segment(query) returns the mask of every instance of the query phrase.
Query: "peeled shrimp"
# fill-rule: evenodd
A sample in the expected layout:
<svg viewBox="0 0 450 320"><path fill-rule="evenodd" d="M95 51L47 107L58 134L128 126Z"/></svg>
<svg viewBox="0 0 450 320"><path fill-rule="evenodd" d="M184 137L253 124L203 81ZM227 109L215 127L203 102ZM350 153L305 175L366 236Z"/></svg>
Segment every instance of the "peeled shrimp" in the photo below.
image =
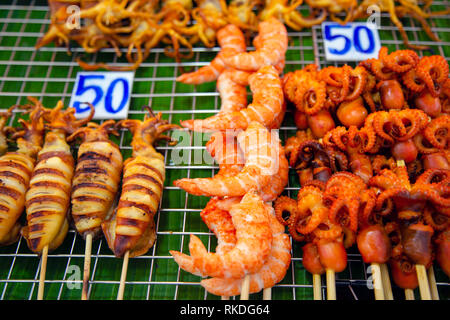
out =
<svg viewBox="0 0 450 320"><path fill-rule="evenodd" d="M201 212L200 215L202 219L209 229L216 235L218 242L216 249L216 253L220 255L228 252L236 245L236 231L233 224L232 219L228 211L218 207L218 203L222 201L217 198L212 198ZM195 267L194 260L191 256L184 254L180 252L171 250L169 251L180 268L195 275L204 276L201 271L201 270ZM233 197L232 203L236 203L239 199Z"/></svg>
<svg viewBox="0 0 450 320"><path fill-rule="evenodd" d="M183 189L189 193L194 195L215 196L223 197L227 196L232 197L243 195L253 188L259 192L272 180L272 176L278 171L280 154L282 147L277 132L273 131L271 132L262 125L257 122L252 122L246 130L239 133L237 137L238 145L242 149L245 160L244 166L240 172L232 176L221 176L217 178L203 178L189 179L185 178L174 181L174 185Z"/></svg>
<svg viewBox="0 0 450 320"><path fill-rule="evenodd" d="M291 259L291 244L288 235L284 233L284 227L275 217L272 206L268 206L271 210L269 216L273 240L272 241L271 251L266 263L262 267L258 272L249 275L250 279L249 293L253 293L261 291L262 289L272 287L283 279L289 267ZM232 296L240 294L242 285L243 279L229 279L219 278L214 278L206 279L201 281L201 285L209 292L216 295L225 296Z"/></svg>
<svg viewBox="0 0 450 320"><path fill-rule="evenodd" d="M190 84L199 84L216 80L226 67L223 61L224 57L231 56L246 50L246 46L244 34L242 32L237 26L230 24L220 29L217 33L217 39L221 49L217 56L212 60L210 64L202 67L196 71L180 75L176 80L183 83Z"/></svg>
<svg viewBox="0 0 450 320"><path fill-rule="evenodd" d="M253 99L252 103L242 110L230 112L221 112L215 115L205 119L186 120L181 122L182 126L194 131L207 132L231 129L246 129L251 121L256 121L269 128L277 126L280 122L279 117L283 114L284 106L284 98L282 84L277 71L272 65L263 67L248 77L248 81L253 95Z"/></svg>
<svg viewBox="0 0 450 320"><path fill-rule="evenodd" d="M264 66L271 65L276 65L281 60L285 58L285 54L288 46L288 39L286 27L280 21L275 18L271 18L260 23L258 27L258 35L255 42L258 44L256 50L251 52L243 52L228 56L223 58L225 64L229 67L241 70L250 71L256 71Z"/></svg>
<svg viewBox="0 0 450 320"><path fill-rule="evenodd" d="M242 199L240 203L231 206L230 211L231 218L236 231L236 244L234 248L224 254L208 253L200 239L194 235L191 235L189 246L191 256L194 260L194 265L202 274L214 277L242 279L246 274L251 274L259 271L266 261L271 251L272 237L268 208L261 198L255 191L249 191Z"/></svg>

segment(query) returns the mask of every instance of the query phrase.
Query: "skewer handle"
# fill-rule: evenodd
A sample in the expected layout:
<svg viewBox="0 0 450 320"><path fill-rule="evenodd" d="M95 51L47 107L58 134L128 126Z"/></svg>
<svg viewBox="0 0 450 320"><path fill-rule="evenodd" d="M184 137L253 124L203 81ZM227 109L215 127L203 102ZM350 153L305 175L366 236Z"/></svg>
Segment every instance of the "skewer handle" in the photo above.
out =
<svg viewBox="0 0 450 320"><path fill-rule="evenodd" d="M319 274L313 274L313 294L314 300L322 300L321 275Z"/></svg>
<svg viewBox="0 0 450 320"><path fill-rule="evenodd" d="M416 265L416 270L419 284L419 288L422 301L423 300L432 300L431 295L427 274L425 267L426 266L420 265Z"/></svg>
<svg viewBox="0 0 450 320"><path fill-rule="evenodd" d="M326 269L326 273L327 291L327 300L336 300L336 296L335 277L335 273L334 271L330 269Z"/></svg>
<svg viewBox="0 0 450 320"><path fill-rule="evenodd" d="M408 300L415 300L415 298L414 291L411 289L405 289L405 299Z"/></svg>
<svg viewBox="0 0 450 320"><path fill-rule="evenodd" d="M433 300L439 300L439 293L438 293L436 281L433 267L432 265L427 271L429 284L430 284L431 295Z"/></svg>
<svg viewBox="0 0 450 320"><path fill-rule="evenodd" d="M272 296L272 289L270 288L266 288L264 289L263 290L263 300L271 300Z"/></svg>
<svg viewBox="0 0 450 320"><path fill-rule="evenodd" d="M43 300L46 274L47 263L48 253L48 245L43 248L43 250L41 256L40 276L38 291L37 299L39 300Z"/></svg>
<svg viewBox="0 0 450 320"><path fill-rule="evenodd" d="M124 254L122 269L121 276L118 293L117 298L117 300L123 300L125 284L128 266L129 258L129 251L126 251L125 256Z"/></svg>
<svg viewBox="0 0 450 320"><path fill-rule="evenodd" d="M250 276L248 275L246 275L242 283L241 291L240 300L248 300L249 298L249 292L250 280Z"/></svg>
<svg viewBox="0 0 450 320"><path fill-rule="evenodd" d="M372 263L371 266L372 275L373 279L373 283L375 298L377 300L385 300L383 285L382 281L380 264L376 263Z"/></svg>
<svg viewBox="0 0 450 320"><path fill-rule="evenodd" d="M389 275L389 271L387 266L388 265L384 263L380 265L381 270L381 274L384 292L384 295L386 300L394 300L393 295L390 278Z"/></svg>
<svg viewBox="0 0 450 320"><path fill-rule="evenodd" d="M93 234L89 233L86 235L85 246L85 251L84 264L83 277L82 298L82 300L88 300L88 288L89 284L90 266L91 259L92 243L92 235Z"/></svg>

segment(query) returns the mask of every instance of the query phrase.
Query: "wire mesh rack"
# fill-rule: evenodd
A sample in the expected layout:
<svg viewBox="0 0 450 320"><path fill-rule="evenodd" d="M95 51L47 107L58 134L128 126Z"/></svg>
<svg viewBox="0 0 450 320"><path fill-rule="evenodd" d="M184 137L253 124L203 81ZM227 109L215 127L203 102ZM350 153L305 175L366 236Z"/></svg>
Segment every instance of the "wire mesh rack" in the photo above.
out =
<svg viewBox="0 0 450 320"><path fill-rule="evenodd" d="M219 169L208 157L204 145L208 137L201 134L175 133L181 142L177 146L161 145L157 148L166 158L166 179L160 210L156 216L157 241L147 254L129 260L124 299L221 299L207 293L199 284L200 278L180 270L168 250L178 250L188 253L189 234L197 234L212 250L216 243L213 235L204 224L198 214L209 200L204 197L192 196L174 186L172 181L184 177L210 177ZM80 48L72 48L72 54L68 56L66 48L47 46L37 50L33 47L49 26L49 10L45 1L39 0L27 1L11 0L0 3L0 85L1 108L26 102L27 95L40 99L46 107L54 106L60 98L68 105L79 67L75 59L81 56L90 61L106 61L116 65L126 65L126 59L116 57L113 49L106 49L100 53L86 56ZM180 68L191 70L208 64L220 48L194 47L194 58L178 64L165 56L163 48L155 48L135 73L129 118L143 118L145 112L141 106L150 105L155 112L162 112L164 118L174 123L187 119L207 117L217 112L220 106L220 98L213 82L195 86L178 83L174 79L181 73ZM85 242L72 228L62 245L48 256L44 298L59 300L80 299ZM36 299L39 278L40 258L28 249L25 240L21 238L17 243L0 248L0 300ZM122 261L113 255L103 238L93 241L89 293L90 299L115 299L119 285ZM290 43L286 58L285 73L315 63L322 67L331 64L325 60L321 25L299 32L289 32ZM348 253L348 269L336 275L337 299L373 299L373 292L368 286L371 282L369 266L363 263L360 255L355 250ZM313 299L312 277L302 266L300 243L293 243L291 264L285 278L272 289L272 299L294 300ZM450 23L448 15L431 19L431 28L442 41L438 42L430 41L417 23L408 18L402 19L411 43L430 45L430 50L419 54L439 54L450 59ZM403 43L396 28L391 23L387 14L382 14L379 32L382 44L392 50L403 49ZM439 268L435 267L438 290L442 298L448 299L450 292L449 280ZM131 134L124 130L116 140L125 158L131 155ZM281 140L295 134L296 128L288 112L280 129ZM297 175L292 169L284 194L294 198L299 188ZM433 10L441 10L449 7L449 1L434 1ZM394 287L394 299L403 299L403 291ZM8 124L16 126L18 118L15 113ZM251 294L249 299L261 299L263 293ZM321 288L325 297L325 279ZM305 5L300 10L309 11ZM184 161L173 161L178 157Z"/></svg>

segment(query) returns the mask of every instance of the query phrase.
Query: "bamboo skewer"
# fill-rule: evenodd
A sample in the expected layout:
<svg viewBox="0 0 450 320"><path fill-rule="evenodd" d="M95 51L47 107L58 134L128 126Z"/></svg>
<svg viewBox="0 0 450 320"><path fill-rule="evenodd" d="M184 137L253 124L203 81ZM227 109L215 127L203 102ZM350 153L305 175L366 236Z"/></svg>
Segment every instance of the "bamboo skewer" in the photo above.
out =
<svg viewBox="0 0 450 320"><path fill-rule="evenodd" d="M336 294L335 277L335 273L334 271L330 269L326 269L326 273L327 291L327 300L336 300Z"/></svg>
<svg viewBox="0 0 450 320"><path fill-rule="evenodd" d="M373 283L375 298L377 300L385 300L385 298L382 280L380 264L376 263L372 263L371 266L372 275L373 279Z"/></svg>
<svg viewBox="0 0 450 320"><path fill-rule="evenodd" d="M248 275L246 275L242 283L241 291L240 300L248 300L249 298L249 294L250 276Z"/></svg>
<svg viewBox="0 0 450 320"><path fill-rule="evenodd" d="M83 279L82 296L82 300L88 300L88 287L89 283L90 267L91 258L92 244L92 235L93 234L89 233L86 235L85 244L85 253L84 262Z"/></svg>
<svg viewBox="0 0 450 320"><path fill-rule="evenodd" d="M415 267L416 267L416 271L419 284L419 288L422 301L423 300L432 300L431 295L430 287L428 281L427 272L425 268L425 266L416 264Z"/></svg>
<svg viewBox="0 0 450 320"><path fill-rule="evenodd" d="M321 281L321 275L319 274L313 274L313 294L314 300L322 300Z"/></svg>
<svg viewBox="0 0 450 320"><path fill-rule="evenodd" d="M405 299L408 300L415 300L415 298L414 291L411 289L407 289L403 290L405 291Z"/></svg>
<svg viewBox="0 0 450 320"><path fill-rule="evenodd" d="M385 263L380 265L382 281L383 285L384 295L386 300L394 300L393 298L393 294L391 284L389 275L389 271L386 264Z"/></svg>
<svg viewBox="0 0 450 320"><path fill-rule="evenodd" d="M124 291L126 278L128 266L129 258L129 251L126 251L124 256L123 259L123 263L122 268L120 281L118 293L117 298L117 300L123 300Z"/></svg>
<svg viewBox="0 0 450 320"><path fill-rule="evenodd" d="M429 284L430 284L431 296L433 300L439 300L439 293L438 293L436 281L433 267L432 265L428 270L427 272Z"/></svg>
<svg viewBox="0 0 450 320"><path fill-rule="evenodd" d="M45 281L47 264L48 254L48 245L46 245L43 249L41 256L40 276L39 283L37 299L39 300L43 300L44 292Z"/></svg>
<svg viewBox="0 0 450 320"><path fill-rule="evenodd" d="M263 300L271 300L272 294L272 288L267 288L263 289Z"/></svg>

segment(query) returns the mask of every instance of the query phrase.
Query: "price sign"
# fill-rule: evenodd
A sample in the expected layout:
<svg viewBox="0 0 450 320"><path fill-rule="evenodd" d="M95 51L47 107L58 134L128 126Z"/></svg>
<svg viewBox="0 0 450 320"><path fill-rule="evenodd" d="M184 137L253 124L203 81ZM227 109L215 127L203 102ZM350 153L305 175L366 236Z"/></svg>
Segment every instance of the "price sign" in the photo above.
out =
<svg viewBox="0 0 450 320"><path fill-rule="evenodd" d="M93 119L123 119L127 118L134 76L134 72L78 72L69 107L70 106L76 109L75 117L80 118L84 118L89 114L90 108L85 102L91 103L95 108L95 114Z"/></svg>
<svg viewBox="0 0 450 320"><path fill-rule="evenodd" d="M381 45L376 23L357 22L349 23L343 25L332 22L324 22L322 25L322 30L324 42L326 60L331 61L360 61L371 58L377 58Z"/></svg>

